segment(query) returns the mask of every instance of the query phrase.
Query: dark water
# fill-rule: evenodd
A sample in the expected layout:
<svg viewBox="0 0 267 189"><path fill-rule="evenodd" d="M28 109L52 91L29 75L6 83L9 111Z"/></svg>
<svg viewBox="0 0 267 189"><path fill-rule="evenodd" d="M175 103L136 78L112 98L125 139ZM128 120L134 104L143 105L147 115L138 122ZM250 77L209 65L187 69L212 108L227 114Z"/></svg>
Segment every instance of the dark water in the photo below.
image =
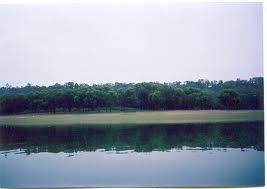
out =
<svg viewBox="0 0 267 189"><path fill-rule="evenodd" d="M0 146L0 178L1 187L64 187L68 186L75 187L81 186L94 187L98 186L107 187L154 187L195 186L264 186L264 131L263 122L255 122L253 123L209 124L162 125L140 126L109 126L101 127L85 126L39 127L10 127L0 126L1 137Z"/></svg>

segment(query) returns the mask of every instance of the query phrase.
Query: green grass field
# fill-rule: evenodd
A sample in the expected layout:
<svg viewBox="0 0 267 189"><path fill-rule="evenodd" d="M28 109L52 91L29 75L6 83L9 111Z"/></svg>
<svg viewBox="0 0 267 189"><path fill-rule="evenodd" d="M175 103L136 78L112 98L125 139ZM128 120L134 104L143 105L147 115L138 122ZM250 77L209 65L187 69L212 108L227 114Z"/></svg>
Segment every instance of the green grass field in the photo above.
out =
<svg viewBox="0 0 267 189"><path fill-rule="evenodd" d="M199 123L232 122L260 121L264 121L264 112L261 110L244 110L232 111L210 110L203 110L199 111L161 111L139 112L117 113L105 113L83 114L40 114L42 115L34 114L21 115L5 116L0 116L0 125L13 125L30 126L34 125L38 126L45 125L49 126L52 125L62 125L79 124L100 125L137 124L164 124L187 123Z"/></svg>

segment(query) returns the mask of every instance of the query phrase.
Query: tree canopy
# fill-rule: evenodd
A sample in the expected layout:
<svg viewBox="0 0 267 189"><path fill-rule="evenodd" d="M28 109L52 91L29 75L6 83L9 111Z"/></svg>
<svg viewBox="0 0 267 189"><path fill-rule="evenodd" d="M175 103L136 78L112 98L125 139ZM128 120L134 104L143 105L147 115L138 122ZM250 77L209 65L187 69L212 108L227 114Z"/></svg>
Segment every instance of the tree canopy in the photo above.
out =
<svg viewBox="0 0 267 189"><path fill-rule="evenodd" d="M61 112L105 111L118 110L123 111L131 109L138 110L165 110L188 109L263 109L263 77L256 77L248 80L224 81L214 81L204 80L168 83L146 82L134 84L135 83L120 83L95 85L81 84L70 82L61 85L57 83L51 86L33 86L30 84L20 87L13 87L8 84L4 87L0 87L0 114L8 114L48 112L52 113Z"/></svg>

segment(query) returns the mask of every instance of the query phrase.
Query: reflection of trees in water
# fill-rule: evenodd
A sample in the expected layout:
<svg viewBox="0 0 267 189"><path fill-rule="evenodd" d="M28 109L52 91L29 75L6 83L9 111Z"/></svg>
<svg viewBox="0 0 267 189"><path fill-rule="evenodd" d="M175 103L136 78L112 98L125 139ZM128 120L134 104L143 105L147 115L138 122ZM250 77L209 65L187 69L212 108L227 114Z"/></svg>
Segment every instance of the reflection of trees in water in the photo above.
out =
<svg viewBox="0 0 267 189"><path fill-rule="evenodd" d="M231 147L232 148L253 148L257 150L263 151L264 147L264 133L263 122L255 122L251 123L239 123L217 124L192 124L170 125L131 126L85 126L76 126L48 127L6 127L4 126L0 127L1 135L1 150L24 149L27 153L50 152L63 152L92 151L99 149L122 151L123 150L133 150L137 152L150 152L156 150L162 151L185 146L192 147L201 147L202 149L223 148Z"/></svg>

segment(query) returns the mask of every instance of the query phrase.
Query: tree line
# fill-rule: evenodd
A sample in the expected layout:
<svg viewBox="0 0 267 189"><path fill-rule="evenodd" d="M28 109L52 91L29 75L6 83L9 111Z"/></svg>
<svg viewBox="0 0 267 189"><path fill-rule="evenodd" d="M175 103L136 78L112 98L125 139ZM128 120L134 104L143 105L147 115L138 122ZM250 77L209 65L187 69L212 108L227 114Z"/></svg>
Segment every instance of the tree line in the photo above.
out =
<svg viewBox="0 0 267 189"><path fill-rule="evenodd" d="M57 84L50 86L33 86L30 84L20 87L13 87L9 85L0 88L0 114L32 113L51 112L49 113L64 112L77 112L100 111L108 111L117 110L121 111L132 110L167 110L190 109L263 109L263 77L256 77L248 80L242 80L238 79L234 81L214 81L204 80L168 83L149 82L135 83L121 83L93 85L83 84L68 82L63 85Z"/></svg>

